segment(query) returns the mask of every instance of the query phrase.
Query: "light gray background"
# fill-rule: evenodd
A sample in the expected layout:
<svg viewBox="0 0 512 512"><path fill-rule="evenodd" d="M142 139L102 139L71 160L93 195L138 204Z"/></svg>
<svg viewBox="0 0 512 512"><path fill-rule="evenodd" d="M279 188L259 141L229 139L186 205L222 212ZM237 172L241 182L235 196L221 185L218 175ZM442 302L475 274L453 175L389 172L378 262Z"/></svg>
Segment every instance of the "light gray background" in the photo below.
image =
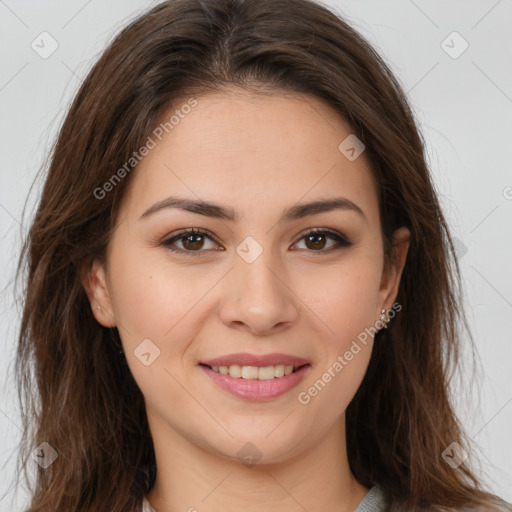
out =
<svg viewBox="0 0 512 512"><path fill-rule="evenodd" d="M467 293L466 307L482 364L480 406L458 393L454 396L457 409L468 432L481 446L485 482L492 491L512 502L512 339L510 324L512 313L512 168L510 156L512 125L512 4L511 0L387 0L330 0L330 4L375 45L398 76L408 93L428 146L429 159L444 209L458 243L460 260ZM21 211L31 183L55 135L67 106L94 60L114 33L135 15L157 3L143 0L90 0L56 1L0 0L1 67L0 72L1 145L0 158L0 334L2 389L0 408L1 446L0 511L22 510L26 497L23 482L13 482L15 457L20 425L12 370L19 319L12 282L21 239ZM44 31L48 31L60 46L49 58L43 60L30 45ZM453 31L457 31L470 46L456 58L464 43Z"/></svg>

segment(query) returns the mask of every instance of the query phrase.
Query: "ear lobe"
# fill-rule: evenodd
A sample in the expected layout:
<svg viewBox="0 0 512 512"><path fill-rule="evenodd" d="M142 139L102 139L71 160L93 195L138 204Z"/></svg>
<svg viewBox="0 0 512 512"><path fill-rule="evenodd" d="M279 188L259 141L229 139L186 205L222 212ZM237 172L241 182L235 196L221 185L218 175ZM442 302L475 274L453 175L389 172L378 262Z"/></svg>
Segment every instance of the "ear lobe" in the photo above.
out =
<svg viewBox="0 0 512 512"><path fill-rule="evenodd" d="M406 258L410 244L410 231L407 227L403 226L395 231L393 235L393 248L395 255L394 261L390 263L389 268L383 273L381 281L380 290L382 308L388 310L392 307L397 295L403 269L405 265ZM380 316L380 308L378 313Z"/></svg>
<svg viewBox="0 0 512 512"><path fill-rule="evenodd" d="M89 300L93 314L98 322L105 327L116 327L116 322L113 314L104 265L98 260L94 260L90 268L85 270L82 284Z"/></svg>

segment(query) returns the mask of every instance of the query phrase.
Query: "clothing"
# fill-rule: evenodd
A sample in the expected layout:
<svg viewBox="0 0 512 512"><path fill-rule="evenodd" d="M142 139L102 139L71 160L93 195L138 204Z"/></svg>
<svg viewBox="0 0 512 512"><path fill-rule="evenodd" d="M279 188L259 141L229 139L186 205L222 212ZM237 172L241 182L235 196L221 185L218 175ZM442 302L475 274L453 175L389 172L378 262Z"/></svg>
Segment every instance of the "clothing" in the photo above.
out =
<svg viewBox="0 0 512 512"><path fill-rule="evenodd" d="M373 486L368 492L358 506L353 512L382 512L384 509L384 496L380 489L376 486ZM144 499L143 505L142 512L156 512L151 506L147 500L148 499Z"/></svg>
<svg viewBox="0 0 512 512"><path fill-rule="evenodd" d="M382 512L384 509L385 502L383 493L378 486L373 486L368 492L363 499L354 512Z"/></svg>
<svg viewBox="0 0 512 512"><path fill-rule="evenodd" d="M378 486L373 486L368 492L354 511L355 512L384 512L385 500L384 495ZM495 508L485 510L488 512L512 512L512 504L505 501L495 495L495 501L493 504ZM156 512L149 503L146 498L144 498L142 512ZM462 512L485 512L479 507L472 507L469 509L465 508L460 510Z"/></svg>
<svg viewBox="0 0 512 512"><path fill-rule="evenodd" d="M142 512L156 512L151 506L146 498L144 497L142 509Z"/></svg>

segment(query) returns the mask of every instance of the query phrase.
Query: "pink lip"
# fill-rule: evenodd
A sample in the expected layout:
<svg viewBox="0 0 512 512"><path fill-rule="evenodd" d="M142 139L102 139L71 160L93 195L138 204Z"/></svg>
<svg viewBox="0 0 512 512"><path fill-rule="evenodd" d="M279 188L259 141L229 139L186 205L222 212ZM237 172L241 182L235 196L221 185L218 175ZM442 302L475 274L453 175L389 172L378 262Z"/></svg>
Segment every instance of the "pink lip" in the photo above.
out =
<svg viewBox="0 0 512 512"><path fill-rule="evenodd" d="M241 366L257 366L259 367L281 365L292 365L298 368L299 367L309 363L310 362L302 358L285 354L279 353L260 355L255 355L247 353L238 353L222 356L213 359L199 362L204 365L213 366L229 366L237 364Z"/></svg>
<svg viewBox="0 0 512 512"><path fill-rule="evenodd" d="M311 368L309 364L303 366L291 374L268 380L263 380L236 378L218 373L214 371L210 368L201 364L201 369L220 387L236 397L254 401L263 401L275 398L286 393L297 385Z"/></svg>

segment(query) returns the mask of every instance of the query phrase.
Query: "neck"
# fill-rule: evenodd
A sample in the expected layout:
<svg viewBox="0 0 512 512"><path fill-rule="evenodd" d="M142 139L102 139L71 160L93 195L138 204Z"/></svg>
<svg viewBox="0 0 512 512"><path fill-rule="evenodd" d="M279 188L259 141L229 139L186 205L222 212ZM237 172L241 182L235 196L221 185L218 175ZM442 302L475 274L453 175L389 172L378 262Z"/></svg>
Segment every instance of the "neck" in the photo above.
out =
<svg viewBox="0 0 512 512"><path fill-rule="evenodd" d="M344 417L315 445L282 462L248 465L202 448L190 442L167 425L155 424L157 420L148 414L153 437L157 467L156 483L146 497L157 512L191 511L214 512L239 509L249 512L281 512L285 510L306 510L310 512L352 512L362 500L368 489L357 482L350 471L346 451Z"/></svg>

